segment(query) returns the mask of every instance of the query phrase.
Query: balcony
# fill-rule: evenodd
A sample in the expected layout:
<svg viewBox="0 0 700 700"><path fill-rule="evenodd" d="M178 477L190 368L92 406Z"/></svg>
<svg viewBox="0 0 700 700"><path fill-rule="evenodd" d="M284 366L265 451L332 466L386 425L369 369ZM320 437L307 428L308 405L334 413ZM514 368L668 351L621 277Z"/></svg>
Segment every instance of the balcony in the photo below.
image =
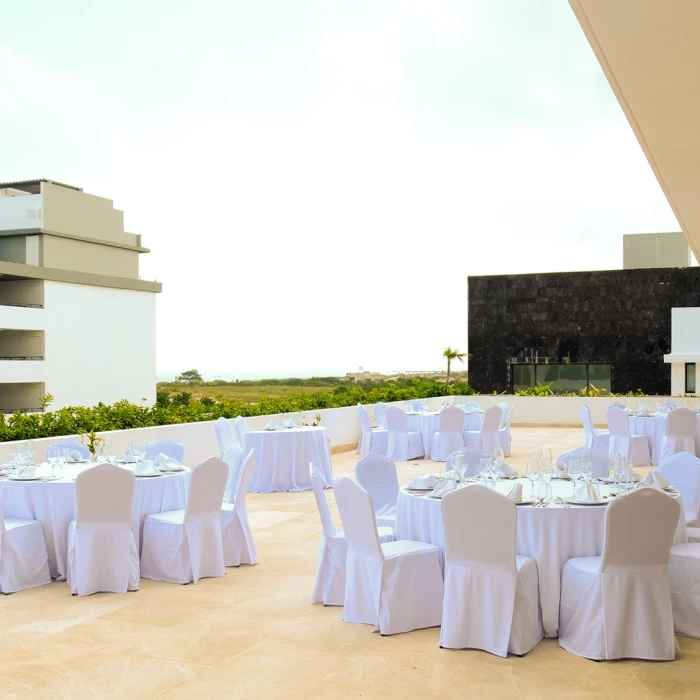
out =
<svg viewBox="0 0 700 700"><path fill-rule="evenodd" d="M45 394L45 382L18 382L16 383L0 383L0 413L6 414L10 414L16 411L27 412L41 412L39 398Z"/></svg>

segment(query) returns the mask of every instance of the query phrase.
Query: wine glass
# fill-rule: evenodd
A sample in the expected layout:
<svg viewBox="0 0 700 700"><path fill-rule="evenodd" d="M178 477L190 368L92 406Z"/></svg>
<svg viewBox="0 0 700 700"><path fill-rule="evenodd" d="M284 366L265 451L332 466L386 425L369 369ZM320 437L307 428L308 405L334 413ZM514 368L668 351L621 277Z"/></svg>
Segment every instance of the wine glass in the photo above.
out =
<svg viewBox="0 0 700 700"><path fill-rule="evenodd" d="M501 467L503 466L505 458L503 449L499 448L492 452L492 471L495 487L495 481L500 478L502 474Z"/></svg>
<svg viewBox="0 0 700 700"><path fill-rule="evenodd" d="M466 465L466 457L462 452L457 452L454 458L453 463L453 470L455 477L455 481L464 481L465 477L464 473Z"/></svg>
<svg viewBox="0 0 700 700"><path fill-rule="evenodd" d="M531 453L528 459L526 467L526 475L531 483L531 497L535 499L535 482L540 480L540 470L539 455L536 453Z"/></svg>
<svg viewBox="0 0 700 700"><path fill-rule="evenodd" d="M130 449L131 454L135 459L137 463L141 462L145 456L147 450L146 446L144 442L139 440L132 440Z"/></svg>
<svg viewBox="0 0 700 700"><path fill-rule="evenodd" d="M491 459L490 455L484 455L480 460L479 469L479 473L483 480L484 486L488 487L488 481L490 477L491 473Z"/></svg>
<svg viewBox="0 0 700 700"><path fill-rule="evenodd" d="M573 485L573 491L572 500L575 500L576 489L577 487L577 482L581 474L581 464L580 459L571 459L569 462L568 472L569 476L572 481Z"/></svg>
<svg viewBox="0 0 700 700"><path fill-rule="evenodd" d="M115 451L113 445L111 441L105 440L102 445L103 449L103 453L104 457L108 463L114 463L116 456Z"/></svg>
<svg viewBox="0 0 700 700"><path fill-rule="evenodd" d="M540 448L540 464L548 466L552 465L552 453L551 448L547 447Z"/></svg>
<svg viewBox="0 0 700 700"><path fill-rule="evenodd" d="M59 460L59 456L60 444L55 443L48 446L46 452L46 460L51 467L51 475L50 479L55 481L56 477L56 466Z"/></svg>

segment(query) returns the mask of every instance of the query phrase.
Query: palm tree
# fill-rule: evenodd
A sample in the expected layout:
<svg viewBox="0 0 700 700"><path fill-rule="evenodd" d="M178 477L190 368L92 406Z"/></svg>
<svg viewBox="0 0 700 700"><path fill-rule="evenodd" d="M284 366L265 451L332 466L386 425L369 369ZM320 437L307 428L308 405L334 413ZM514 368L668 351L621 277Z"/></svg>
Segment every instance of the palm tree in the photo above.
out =
<svg viewBox="0 0 700 700"><path fill-rule="evenodd" d="M447 359L447 373L446 386L449 386L450 375L451 367L451 363L453 360L457 360L462 363L463 363L466 353L459 352L457 349L453 349L449 346L443 351L443 357Z"/></svg>

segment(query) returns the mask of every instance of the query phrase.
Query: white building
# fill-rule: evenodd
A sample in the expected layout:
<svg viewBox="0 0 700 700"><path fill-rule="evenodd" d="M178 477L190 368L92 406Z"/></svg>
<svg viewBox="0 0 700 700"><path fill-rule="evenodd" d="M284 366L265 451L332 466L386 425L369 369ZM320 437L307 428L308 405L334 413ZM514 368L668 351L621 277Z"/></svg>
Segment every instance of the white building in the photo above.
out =
<svg viewBox="0 0 700 700"><path fill-rule="evenodd" d="M700 362L700 308L696 307L672 308L672 332L671 353L664 355L664 361L671 364L671 391L672 395L697 394L700 387L696 383L696 378L700 378L697 367Z"/></svg>
<svg viewBox="0 0 700 700"><path fill-rule="evenodd" d="M67 406L87 406L127 399L138 404L144 397L149 404L155 401L156 374L155 351L155 295L162 290L159 283L139 280L139 254L150 252L141 245L141 235L124 232L123 212L115 209L111 200L84 193L81 189L46 180L0 183L0 411L39 409L39 398L47 393L55 396L51 409Z"/></svg>

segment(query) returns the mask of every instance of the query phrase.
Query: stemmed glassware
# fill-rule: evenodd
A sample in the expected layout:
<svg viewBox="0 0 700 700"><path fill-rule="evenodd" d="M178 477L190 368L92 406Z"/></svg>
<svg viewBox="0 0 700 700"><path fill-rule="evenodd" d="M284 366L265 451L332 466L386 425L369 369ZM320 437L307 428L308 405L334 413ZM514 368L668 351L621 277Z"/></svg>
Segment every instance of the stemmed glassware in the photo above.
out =
<svg viewBox="0 0 700 700"><path fill-rule="evenodd" d="M488 482L491 476L491 455L485 455L480 459L479 472L480 476L482 477L484 486L488 487Z"/></svg>
<svg viewBox="0 0 700 700"><path fill-rule="evenodd" d="M144 459L147 451L147 446L145 442L138 440L134 440L131 442L130 449L131 454L138 464Z"/></svg>
<svg viewBox="0 0 700 700"><path fill-rule="evenodd" d="M580 459L571 459L569 463L568 470L569 477L572 481L573 485L573 489L572 500L575 500L576 495L577 483L578 480L581 475L581 463Z"/></svg>
<svg viewBox="0 0 700 700"><path fill-rule="evenodd" d="M535 482L540 480L540 455L536 452L531 452L528 457L526 468L526 475L531 483L531 497L535 499Z"/></svg>
<svg viewBox="0 0 700 700"><path fill-rule="evenodd" d="M552 466L552 453L551 448L547 447L542 447L540 450L540 464L543 466Z"/></svg>
<svg viewBox="0 0 700 700"><path fill-rule="evenodd" d="M466 461L466 457L463 453L457 452L454 459L453 464L453 469L456 482L465 481Z"/></svg>
<svg viewBox="0 0 700 700"><path fill-rule="evenodd" d="M491 468L493 481L494 481L494 488L495 486L495 482L501 477L502 473L501 467L503 466L505 459L504 453L503 449L499 448L499 449L493 451L492 454Z"/></svg>
<svg viewBox="0 0 700 700"><path fill-rule="evenodd" d="M30 463L31 458L34 454L34 450L29 441L22 441L17 443L13 449L13 455L15 464L14 469L17 475L21 474Z"/></svg>

